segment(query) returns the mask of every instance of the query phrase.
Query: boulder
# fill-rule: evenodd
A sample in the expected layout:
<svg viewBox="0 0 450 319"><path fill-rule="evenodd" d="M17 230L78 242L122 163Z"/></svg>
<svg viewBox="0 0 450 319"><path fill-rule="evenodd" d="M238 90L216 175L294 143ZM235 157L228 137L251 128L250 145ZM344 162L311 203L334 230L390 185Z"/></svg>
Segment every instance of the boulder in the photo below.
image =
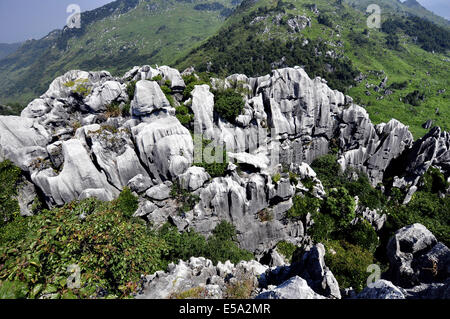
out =
<svg viewBox="0 0 450 319"><path fill-rule="evenodd" d="M385 280L379 280L374 283L369 284L366 288L355 297L357 299L405 299L405 295L403 289L395 286L392 282Z"/></svg>
<svg viewBox="0 0 450 319"><path fill-rule="evenodd" d="M136 147L142 162L146 165L152 176L161 180L174 179L185 172L191 165L193 161L193 141L190 132L180 123L176 117L170 116L152 118L146 123L142 123L137 126L132 128L132 132Z"/></svg>
<svg viewBox="0 0 450 319"><path fill-rule="evenodd" d="M188 168L186 172L178 176L178 181L181 187L186 190L191 191L195 191L203 186L207 181L211 179L211 176L207 173L205 169L201 167L191 166L193 167Z"/></svg>
<svg viewBox="0 0 450 319"><path fill-rule="evenodd" d="M13 116L0 116L0 160L9 160L25 171L29 171L35 161L47 158L46 146L51 140L51 136L47 132L43 126L28 118Z"/></svg>
<svg viewBox="0 0 450 319"><path fill-rule="evenodd" d="M272 290L267 291L263 292L256 297L256 299L326 299L326 298L318 294L308 286L307 281L298 276L296 276L291 278L282 284Z"/></svg>
<svg viewBox="0 0 450 319"><path fill-rule="evenodd" d="M420 283L421 274L426 270L422 269L418 263L418 261L422 255L425 255L430 252L437 243L436 237L424 226L420 224L414 224L398 230L390 240L387 246L387 253L390 263L390 276L394 284L398 284L406 288L411 287ZM439 264L439 259L440 253L436 251L434 257L438 259L434 261ZM448 253L443 256L448 259Z"/></svg>
<svg viewBox="0 0 450 319"><path fill-rule="evenodd" d="M136 83L135 95L133 100L131 103L131 112L133 115L138 117L147 116L157 111L173 112L172 108L170 104L157 82L153 81L141 80Z"/></svg>
<svg viewBox="0 0 450 319"><path fill-rule="evenodd" d="M159 184L159 185L151 187L151 188L147 190L146 195L148 198L159 201L167 199L170 197L171 188L165 184Z"/></svg>

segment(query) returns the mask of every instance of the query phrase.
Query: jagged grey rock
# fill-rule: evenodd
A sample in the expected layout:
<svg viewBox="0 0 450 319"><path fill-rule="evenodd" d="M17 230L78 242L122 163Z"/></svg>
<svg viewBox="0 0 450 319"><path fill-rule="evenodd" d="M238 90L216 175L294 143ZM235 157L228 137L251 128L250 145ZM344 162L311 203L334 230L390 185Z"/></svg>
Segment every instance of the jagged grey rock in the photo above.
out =
<svg viewBox="0 0 450 319"><path fill-rule="evenodd" d="M296 276L291 278L279 286L272 290L263 292L256 297L256 299L326 299L325 297L318 294L308 286L307 281L298 276Z"/></svg>
<svg viewBox="0 0 450 319"><path fill-rule="evenodd" d="M203 186L207 181L211 179L211 177L204 168L195 166L191 166L193 167L188 168L186 172L178 176L178 181L181 187L186 190L191 191L195 191Z"/></svg>
<svg viewBox="0 0 450 319"><path fill-rule="evenodd" d="M142 123L132 128L132 133L140 158L152 175L153 177L165 180L170 179L174 179L179 175L183 173L192 165L193 159L193 141L189 131L174 117L170 116L152 118L148 123Z"/></svg>
<svg viewBox="0 0 450 319"><path fill-rule="evenodd" d="M47 158L47 152L45 148L47 144L51 141L51 136L45 129L45 128L31 119L14 116L0 116L0 160L10 159L15 165L28 172L34 160Z"/></svg>
<svg viewBox="0 0 450 319"><path fill-rule="evenodd" d="M168 199L170 196L171 188L167 185L163 183L156 186L154 186L147 190L146 195L148 197L151 199L160 201L163 200Z"/></svg>
<svg viewBox="0 0 450 319"><path fill-rule="evenodd" d="M409 288L418 284L425 280L427 281L436 280L440 278L448 276L448 261L450 257L448 248L441 243L438 243L435 236L424 226L420 224L415 224L399 229L390 240L387 246L387 253L390 263L390 267L389 271L392 282L406 288ZM437 272L438 277L433 276L433 272Z"/></svg>
<svg viewBox="0 0 450 319"><path fill-rule="evenodd" d="M374 283L369 284L366 288L355 297L357 299L405 299L405 295L403 289L395 286L392 282L385 280L379 280Z"/></svg>
<svg viewBox="0 0 450 319"><path fill-rule="evenodd" d="M156 111L160 111L160 110L174 113L170 104L157 82L153 81L141 80L136 83L135 94L133 101L131 103L131 111L134 116L147 116L151 114Z"/></svg>
<svg viewBox="0 0 450 319"><path fill-rule="evenodd" d="M64 168L58 175L50 168L40 171L34 172L31 176L32 180L41 190L51 205L63 205L79 198L82 194L88 190L98 190L98 192L90 192L95 195L101 194L100 199L105 200L113 200L120 192L108 183L105 175L99 172L91 160L86 150L78 139L72 139L63 143L62 150L64 157Z"/></svg>

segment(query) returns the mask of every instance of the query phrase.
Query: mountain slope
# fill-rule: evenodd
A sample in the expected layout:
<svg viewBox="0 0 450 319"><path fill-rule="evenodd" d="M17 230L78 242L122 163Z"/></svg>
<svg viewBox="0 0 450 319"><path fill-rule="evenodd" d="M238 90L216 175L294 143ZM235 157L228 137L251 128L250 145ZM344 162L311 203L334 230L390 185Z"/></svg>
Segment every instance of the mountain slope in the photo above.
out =
<svg viewBox="0 0 450 319"><path fill-rule="evenodd" d="M449 27L450 25L450 21L442 17L437 15L423 7L422 5L415 0L408 0L402 3L398 0L345 0L347 3L361 11L365 12L367 8L370 4L375 4L379 5L384 13L390 13L394 12L398 14L403 14L420 17L439 25Z"/></svg>
<svg viewBox="0 0 450 319"><path fill-rule="evenodd" d="M0 60L4 58L17 50L21 45L21 43L14 43L10 44L4 43L0 43Z"/></svg>
<svg viewBox="0 0 450 319"><path fill-rule="evenodd" d="M0 62L0 103L17 102L27 103L32 97L43 93L45 89L53 78L71 69L103 69L119 74L137 64L169 64L177 57L185 53L197 43L216 32L232 9L240 1L232 0L217 0L213 1L199 0L118 0L99 8L82 14L80 29L55 30L41 40L28 41L16 52Z"/></svg>
<svg viewBox="0 0 450 319"><path fill-rule="evenodd" d="M246 9L237 10L235 15L229 18L218 34L196 48L188 56L176 62L179 69L193 65L200 71L209 70L220 75L230 73L243 73L251 75L262 75L270 72L271 68L299 65L304 67L309 74L324 77L332 88L346 91L367 109L375 123L385 122L393 117L411 126L411 130L416 138L421 136L428 130L421 126L429 120L445 129L450 127L450 110L448 104L449 93L444 90L450 86L449 58L450 34L448 30L416 17L406 18L396 15L383 15L384 30L367 29L367 17L361 12L349 6L322 0L316 1L314 6L307 1L281 1L277 2L261 0L257 2L245 1ZM433 53L431 47L442 52Z"/></svg>

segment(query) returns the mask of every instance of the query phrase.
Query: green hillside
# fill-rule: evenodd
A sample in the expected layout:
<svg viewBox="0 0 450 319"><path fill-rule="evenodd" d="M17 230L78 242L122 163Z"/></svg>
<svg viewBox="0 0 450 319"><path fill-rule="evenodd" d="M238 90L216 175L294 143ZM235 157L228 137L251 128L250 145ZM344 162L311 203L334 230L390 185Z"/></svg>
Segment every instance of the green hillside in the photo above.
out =
<svg viewBox="0 0 450 319"><path fill-rule="evenodd" d="M50 82L56 77L71 69L80 69L93 70L104 69L119 75L135 65L152 64L170 64L177 58L188 52L194 45L212 35L218 30L239 0L118 0L99 8L82 14L82 29L67 29L54 31L42 39L28 41L14 54L0 61L0 104L18 102L25 104L38 95L44 93Z"/></svg>
<svg viewBox="0 0 450 319"><path fill-rule="evenodd" d="M279 1L243 1L243 6L227 22L218 34L193 50L188 56L177 61L177 67L182 68L193 65L200 71L208 70L221 76L233 73L243 73L254 76L267 74L274 67L301 65L312 76L323 76L333 88L345 91L367 109L375 123L388 121L393 118L408 124L415 137L421 137L427 130L421 126L429 119L446 130L450 129L449 87L450 71L449 65L450 33L448 28L441 27L416 17L404 17L392 14L383 14L383 29L368 29L364 13L338 1L315 1L316 7L306 0L291 0ZM311 19L311 26L300 31L292 29L289 21L302 16ZM383 88L378 87L387 75L387 82Z"/></svg>
<svg viewBox="0 0 450 319"><path fill-rule="evenodd" d="M6 43L0 43L0 60L4 58L9 55L15 51L20 47L21 43L14 43L10 44Z"/></svg>

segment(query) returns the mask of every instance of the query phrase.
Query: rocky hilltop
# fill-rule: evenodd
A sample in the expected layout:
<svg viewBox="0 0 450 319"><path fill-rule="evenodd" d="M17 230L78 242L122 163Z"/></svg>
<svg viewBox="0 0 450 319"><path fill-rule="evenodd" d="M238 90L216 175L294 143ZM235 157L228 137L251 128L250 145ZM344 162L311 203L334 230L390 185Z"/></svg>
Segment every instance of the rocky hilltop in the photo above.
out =
<svg viewBox="0 0 450 319"><path fill-rule="evenodd" d="M432 165L449 176L450 162L450 134L437 127L415 142L407 126L394 119L386 123L373 125L365 109L353 103L352 98L328 87L326 81L320 78L311 79L301 67L278 69L265 76L253 78L240 74L231 75L225 79L210 79L210 83L187 88L185 76L198 77L191 68L182 72L166 66L158 67L135 67L119 79L106 72L71 71L54 80L45 94L31 102L19 116L0 116L0 159L11 161L25 172L29 182L19 190L19 201L22 215L30 215L34 197L39 196L49 208L90 197L111 202L126 186L139 196L139 207L135 214L157 227L169 222L181 231L192 229L208 237L222 220L230 221L236 228L240 247L252 252L260 262L214 265L206 259L195 259L170 266L167 273L158 273L145 279L141 297L167 297L176 292L170 285L174 278L183 277L176 288L191 289L201 286L207 296L220 298L225 294L224 285L229 276L245 276L258 288L253 295L259 298L341 298L344 293L324 261L324 247L320 244L314 244L307 231L314 223L310 215L304 220L289 220L284 215L293 205L294 196L309 193L319 199L325 197L324 187L309 164L321 156L335 151L343 171L360 171L366 173L373 187L383 188L382 183L387 180L407 193L404 202L410 201L420 179ZM399 231L389 243L387 252L391 265L389 281L380 281L362 292L362 297L401 298L422 295L448 296L448 248L419 223ZM245 102L242 112L231 121L215 111L215 91L233 89L241 93ZM201 146L205 140L215 142L216 152L223 145L228 156L223 176L212 177L200 163L206 152ZM288 266L274 248L280 240L304 247ZM180 213L180 202L173 190L175 186L199 199L191 209ZM386 216L380 216L376 210L358 210L359 217L367 220L378 230L383 227ZM431 279L426 277L421 269L429 264L432 259L446 275ZM177 115L179 106L187 106L193 117L192 123L183 125Z"/></svg>

